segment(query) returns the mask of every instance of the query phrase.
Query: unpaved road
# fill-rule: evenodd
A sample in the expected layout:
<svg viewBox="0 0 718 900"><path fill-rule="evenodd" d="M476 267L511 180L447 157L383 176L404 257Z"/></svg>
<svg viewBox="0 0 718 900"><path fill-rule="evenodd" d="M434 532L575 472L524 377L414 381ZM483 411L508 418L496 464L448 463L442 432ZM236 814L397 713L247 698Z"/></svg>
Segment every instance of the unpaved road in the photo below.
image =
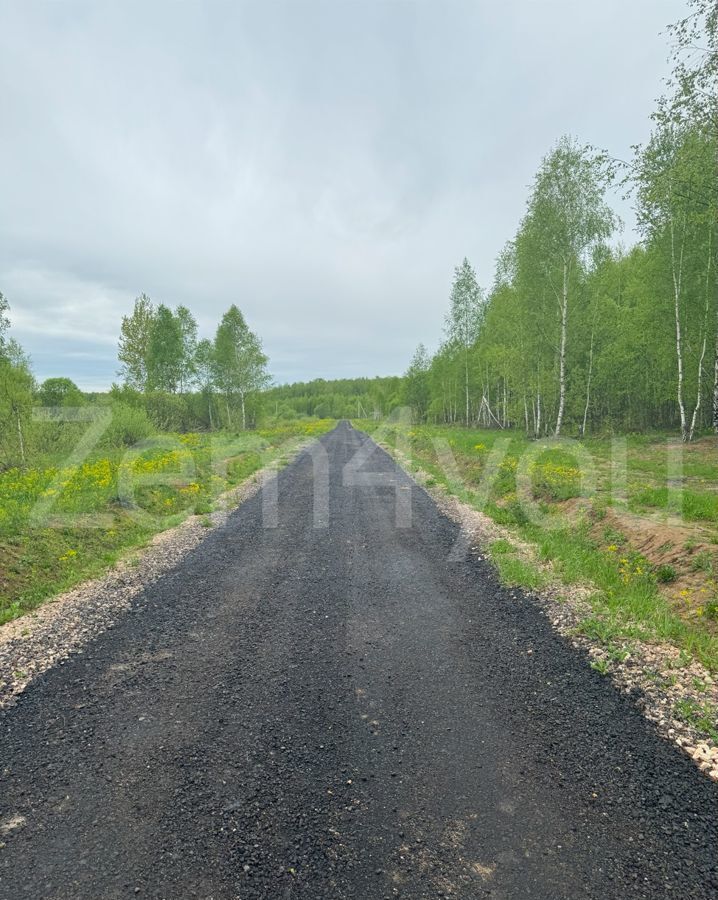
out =
<svg viewBox="0 0 718 900"><path fill-rule="evenodd" d="M261 494L244 504L176 569L149 588L117 624L65 664L47 672L1 717L0 896L3 900L54 898L348 898L423 897L561 898L718 897L718 787L659 737L633 706L554 633L532 601L507 595L479 559L448 560L457 530L379 448L365 467L395 479L397 486L344 486L343 467L367 438L343 424L321 441L330 462L329 527L314 527L312 459L305 453L280 474L278 527L263 528ZM395 500L402 491L412 493L412 527L395 528Z"/></svg>

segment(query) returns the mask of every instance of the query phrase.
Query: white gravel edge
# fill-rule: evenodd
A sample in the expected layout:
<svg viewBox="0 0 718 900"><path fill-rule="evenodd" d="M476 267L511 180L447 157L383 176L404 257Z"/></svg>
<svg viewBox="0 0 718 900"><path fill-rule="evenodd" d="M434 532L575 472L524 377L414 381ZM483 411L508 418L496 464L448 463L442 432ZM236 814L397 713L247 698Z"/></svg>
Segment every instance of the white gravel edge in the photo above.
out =
<svg viewBox="0 0 718 900"><path fill-rule="evenodd" d="M491 543L499 539L507 540L525 560L540 568L548 579L547 587L539 592L528 592L538 603L554 629L571 642L574 647L583 649L592 661L603 659L609 664L608 676L622 692L633 693L644 716L654 724L661 735L672 742L694 761L701 771L714 781L718 781L718 744L709 740L675 714L676 703L683 701L708 702L718 708L718 685L707 669L694 659L689 665L677 665L681 653L671 644L651 644L631 640L633 653L622 662L610 660L604 647L582 634L576 634L576 627L591 611L590 596L596 589L590 585L566 585L555 577L551 564L539 561L534 547L522 541L508 529L446 491L440 484L428 484L432 476L421 468L414 467L409 459L394 447L379 441L379 445L397 461L417 485L427 492L445 515L460 526L467 542L467 549L482 559ZM706 685L705 691L698 691L694 683L695 679ZM518 596L517 592L508 588L509 595Z"/></svg>
<svg viewBox="0 0 718 900"><path fill-rule="evenodd" d="M207 515L191 515L177 526L156 534L146 546L132 549L105 574L45 601L36 609L0 627L0 710L13 705L21 693L39 676L55 665L62 665L70 655L82 652L84 646L113 625L139 594L169 571L189 552L197 547L213 529L201 523L209 518L214 526L222 524L230 511L257 493L265 480L275 476L280 464L279 458L256 472L240 484L218 497L215 511ZM289 461L293 461L314 439L302 439L289 452Z"/></svg>

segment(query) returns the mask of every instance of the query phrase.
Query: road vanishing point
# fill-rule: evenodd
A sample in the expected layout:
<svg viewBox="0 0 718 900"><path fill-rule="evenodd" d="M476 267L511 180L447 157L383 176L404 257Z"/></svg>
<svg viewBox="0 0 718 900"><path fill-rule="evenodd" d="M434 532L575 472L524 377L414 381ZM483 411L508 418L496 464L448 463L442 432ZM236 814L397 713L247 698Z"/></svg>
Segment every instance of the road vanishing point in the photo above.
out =
<svg viewBox="0 0 718 900"><path fill-rule="evenodd" d="M500 586L490 565L474 553L457 553L458 528L371 438L344 423L320 439L326 508L317 522L315 453L308 448L278 474L276 515L268 528L262 491L241 505L175 567L141 593L117 622L71 658L42 675L0 717L0 898L4 900L143 898L230 900L433 898L676 898L718 898L718 787L658 734L634 702L589 666L585 655L556 633L534 599ZM346 478L359 450L370 478ZM410 505L411 521L397 526L397 498Z"/></svg>

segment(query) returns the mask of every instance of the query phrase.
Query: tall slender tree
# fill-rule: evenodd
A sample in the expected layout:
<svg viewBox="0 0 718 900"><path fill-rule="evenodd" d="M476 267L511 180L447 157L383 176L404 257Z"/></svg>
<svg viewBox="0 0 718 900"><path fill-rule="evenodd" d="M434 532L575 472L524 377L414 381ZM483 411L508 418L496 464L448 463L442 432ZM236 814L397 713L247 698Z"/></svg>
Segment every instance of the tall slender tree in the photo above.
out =
<svg viewBox="0 0 718 900"><path fill-rule="evenodd" d="M268 360L262 349L260 340L248 327L243 315L236 305L232 305L222 318L216 334L214 345L215 380L225 396L228 424L232 422L231 405L234 398L238 396L240 404L242 428L247 429L246 404L248 396L266 387L271 382L266 368Z"/></svg>
<svg viewBox="0 0 718 900"><path fill-rule="evenodd" d="M16 464L18 460L23 467L27 461L27 451L25 434L32 407L35 384L30 365L30 360L16 341L4 337L0 349L0 448L4 449L5 463Z"/></svg>
<svg viewBox="0 0 718 900"><path fill-rule="evenodd" d="M4 295L0 291L0 349L1 351L6 341L6 336L10 326L9 315L9 304Z"/></svg>
<svg viewBox="0 0 718 900"><path fill-rule="evenodd" d="M214 345L210 340L205 338L197 342L194 358L194 370L199 389L207 404L207 412L210 428L214 429L213 404L213 397L215 382L215 366Z"/></svg>
<svg viewBox="0 0 718 900"><path fill-rule="evenodd" d="M182 342L182 359L179 382L179 390L183 394L194 381L196 376L195 365L195 360L197 345L197 322L188 308L182 304L176 308L175 315L179 323Z"/></svg>
<svg viewBox="0 0 718 900"><path fill-rule="evenodd" d="M536 177L523 224L524 246L531 257L532 267L545 291L554 298L558 312L558 382L559 394L555 428L556 437L560 435L565 413L567 385L567 358L570 310L576 299L578 278L590 252L598 243L608 238L615 227L615 217L603 198L609 175L601 158L586 147L582 147L569 137L563 137L543 161Z"/></svg>
<svg viewBox="0 0 718 900"><path fill-rule="evenodd" d="M464 420L467 427L470 422L470 351L478 339L481 327L483 310L483 296L474 271L466 256L455 270L451 294L451 306L446 318L445 331L448 341L459 351L462 361L464 389Z"/></svg>
<svg viewBox="0 0 718 900"><path fill-rule="evenodd" d="M152 302L146 294L142 293L135 299L133 311L130 315L124 316L122 320L118 351L118 357L121 364L120 375L128 386L141 391L145 390L147 386L147 362L151 330L155 317L155 310Z"/></svg>
<svg viewBox="0 0 718 900"><path fill-rule="evenodd" d="M159 304L150 329L146 362L147 375L146 384L149 389L175 393L181 382L185 362L182 324L178 316L163 304Z"/></svg>
<svg viewBox="0 0 718 900"><path fill-rule="evenodd" d="M405 376L405 398L407 403L412 409L418 421L423 421L426 417L429 401L429 372L431 361L425 346L421 342L417 347Z"/></svg>

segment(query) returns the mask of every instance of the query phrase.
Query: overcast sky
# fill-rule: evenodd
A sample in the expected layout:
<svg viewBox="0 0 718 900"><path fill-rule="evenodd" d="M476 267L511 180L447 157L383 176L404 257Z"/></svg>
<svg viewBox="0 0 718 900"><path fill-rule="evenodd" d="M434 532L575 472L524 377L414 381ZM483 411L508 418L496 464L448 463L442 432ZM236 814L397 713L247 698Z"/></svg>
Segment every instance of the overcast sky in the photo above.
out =
<svg viewBox="0 0 718 900"><path fill-rule="evenodd" d="M623 158L648 135L650 114L668 68L665 26L686 12L680 0L312 0L52 2L0 0L0 289L11 302L13 333L31 355L38 378L67 374L85 389L104 389L117 377L116 343L120 320L142 290L158 302L189 305L207 337L228 305L237 303L263 340L275 380L401 373L419 340L434 348L440 336L454 266L468 255L483 285L491 285L496 254L515 231L539 160L560 135L567 132ZM630 222L630 209L617 198L618 211Z"/></svg>

